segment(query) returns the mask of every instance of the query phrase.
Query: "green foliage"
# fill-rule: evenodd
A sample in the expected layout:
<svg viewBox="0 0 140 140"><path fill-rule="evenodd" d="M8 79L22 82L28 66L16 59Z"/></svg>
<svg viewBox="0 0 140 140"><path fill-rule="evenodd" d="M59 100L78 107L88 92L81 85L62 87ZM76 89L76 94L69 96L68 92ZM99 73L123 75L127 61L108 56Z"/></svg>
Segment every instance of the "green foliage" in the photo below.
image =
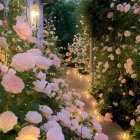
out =
<svg viewBox="0 0 140 140"><path fill-rule="evenodd" d="M95 70L93 82L92 93L100 103L103 116L108 112L112 113L114 122L115 121L125 129L130 129L130 124L133 119L136 121L136 125L140 123L135 111L140 103L139 101L140 97L139 95L140 89L140 80L139 67L140 63L139 58L139 41L136 41L136 37L140 34L140 29L139 22L140 14L134 14L135 3L140 4L139 1L123 0L119 0L115 1L111 0L105 1L107 0L83 0L81 6L81 10L83 15L84 22L87 27L88 32L93 39L96 47L94 48L95 62L94 66ZM123 7L127 4L130 4L130 10L126 12L117 10L117 5L122 3ZM128 68L123 67L126 66L126 62L129 58L133 60L132 68L134 72L126 72L131 66L130 62L128 62ZM140 134L136 129L131 133L134 133L136 137ZM128 37L125 36L125 31L130 31L131 35ZM135 78L131 75L135 73L137 75ZM111 8L110 6L112 2L115 5ZM117 49L119 49L121 53L117 54ZM110 12L112 15L111 17L107 17ZM112 48L111 52L108 48ZM127 80L123 84L123 80Z"/></svg>
<svg viewBox="0 0 140 140"><path fill-rule="evenodd" d="M70 2L66 2L62 0L54 4L48 4L44 6L44 15L46 19L50 18L54 21L54 25L56 29L55 33L58 38L57 46L58 45L60 47L64 47L64 48L68 46L68 42L69 43L73 42L73 38L77 31L76 24L77 26L78 22L75 11L76 11L77 5L76 3Z"/></svg>
<svg viewBox="0 0 140 140"><path fill-rule="evenodd" d="M11 61L11 59L17 52L21 53L19 52L25 52L26 50L31 48L32 46L32 45L25 41L21 40L20 39L18 35L17 35L13 29L13 25L17 24L16 23L16 17L20 15L20 13L22 13L25 9L24 10L25 5L24 0L19 0L19 2L16 1L18 0L11 0L13 1L9 1L8 5L9 9L7 12L7 14L4 14L4 10L3 12L0 12L0 16L1 20L5 21L4 26L3 24L3 28L0 28L0 36L2 36L6 38L9 45L9 48L7 50L3 50L7 56L8 63L12 62ZM0 1L2 4L3 2L4 1Z"/></svg>
<svg viewBox="0 0 140 140"><path fill-rule="evenodd" d="M139 19L139 15L134 15L131 11L130 13L120 12L116 10L116 7L112 8L110 8L110 4L112 3L112 0L107 0L109 1L103 0L83 0L82 4L81 5L81 11L84 17L84 22L86 25L88 29L88 31L91 37L92 37L96 40L95 43L98 41L100 42L104 42L109 36L110 41L108 41L114 43L116 42L121 44L121 42L125 42L125 39L128 44L128 40L125 38L118 40L116 37L118 33L124 33L125 30L129 28L130 31L139 32L139 23L137 22ZM130 0L118 0L113 3L116 5L124 2L132 4L136 3ZM114 13L113 20L112 20L106 17L109 12L113 12ZM112 27L113 29L111 32L110 30L109 32L108 27ZM129 39L130 44L134 43L133 39L131 42ZM134 26L137 28L132 28L130 27ZM133 17L133 21L132 18L129 17Z"/></svg>

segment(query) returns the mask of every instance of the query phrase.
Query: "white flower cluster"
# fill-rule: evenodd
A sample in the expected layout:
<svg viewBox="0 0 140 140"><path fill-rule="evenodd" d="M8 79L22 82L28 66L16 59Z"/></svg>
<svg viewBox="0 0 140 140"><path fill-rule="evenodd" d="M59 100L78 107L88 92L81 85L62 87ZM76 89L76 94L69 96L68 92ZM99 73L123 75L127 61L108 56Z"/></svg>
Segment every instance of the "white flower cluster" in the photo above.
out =
<svg viewBox="0 0 140 140"><path fill-rule="evenodd" d="M89 70L89 47L90 45L87 33L86 32L85 30L83 33L83 34L78 33L78 34L74 36L73 44L69 44L69 49L70 53L65 53L67 54L65 55L69 57L66 59L66 62L73 63L75 63L76 67L80 70L84 72L88 72Z"/></svg>
<svg viewBox="0 0 140 140"><path fill-rule="evenodd" d="M44 32L43 30L44 34L44 36L45 40L43 42L42 40L42 45L44 46L48 46L46 47L51 48L55 46L56 44L56 42L58 38L55 34L55 31L56 29L53 23L53 20L45 20L46 24L44 28Z"/></svg>

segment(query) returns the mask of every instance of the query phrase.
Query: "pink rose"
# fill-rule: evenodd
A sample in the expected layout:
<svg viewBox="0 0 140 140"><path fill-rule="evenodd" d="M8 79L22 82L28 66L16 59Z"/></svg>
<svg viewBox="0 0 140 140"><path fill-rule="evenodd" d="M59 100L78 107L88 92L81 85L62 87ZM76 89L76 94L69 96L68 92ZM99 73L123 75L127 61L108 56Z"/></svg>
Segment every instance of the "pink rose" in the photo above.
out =
<svg viewBox="0 0 140 140"><path fill-rule="evenodd" d="M30 69L33 69L35 66L35 61L33 56L29 53L18 53L20 54L16 54L12 59L12 61L11 66L16 70L20 72L26 71Z"/></svg>
<svg viewBox="0 0 140 140"><path fill-rule="evenodd" d="M112 122L112 117L113 117L111 113L106 113L104 119L104 120L108 122Z"/></svg>
<svg viewBox="0 0 140 140"><path fill-rule="evenodd" d="M7 111L0 114L0 129L5 133L13 129L14 127L17 123L17 118L14 113L10 111Z"/></svg>
<svg viewBox="0 0 140 140"><path fill-rule="evenodd" d="M70 62L71 61L71 57L67 59L65 59L65 62Z"/></svg>
<svg viewBox="0 0 140 140"><path fill-rule="evenodd" d="M15 24L13 27L13 28L19 36L21 39L26 40L30 38L31 36L32 38L32 31L31 27L30 27L28 22L25 22L25 19L22 17L17 17L16 21L17 20L16 26Z"/></svg>
<svg viewBox="0 0 140 140"><path fill-rule="evenodd" d="M128 60L127 58L125 65L124 63L124 67L126 71L126 73L132 74L133 72L133 67L132 69L133 61L130 57Z"/></svg>
<svg viewBox="0 0 140 140"><path fill-rule="evenodd" d="M121 82L123 84L127 83L126 82L126 79L122 79Z"/></svg>
<svg viewBox="0 0 140 140"><path fill-rule="evenodd" d="M112 13L114 12L110 12L107 14L107 18L112 18L114 14Z"/></svg>
<svg viewBox="0 0 140 140"><path fill-rule="evenodd" d="M135 96L135 94L131 89L128 94L132 96Z"/></svg>
<svg viewBox="0 0 140 140"><path fill-rule="evenodd" d="M30 36L28 39L29 42L33 43L37 43L37 38L35 37Z"/></svg>
<svg viewBox="0 0 140 140"><path fill-rule="evenodd" d="M5 75L4 76L1 83L4 88L7 92L15 93L16 94L22 92L22 90L23 90L25 86L23 80L15 75L10 73Z"/></svg>
<svg viewBox="0 0 140 140"><path fill-rule="evenodd" d="M61 130L56 127L57 128L53 128L48 131L46 135L46 139L47 138L46 140L63 140L65 139L63 134Z"/></svg>
<svg viewBox="0 0 140 140"><path fill-rule="evenodd" d="M8 48L9 45L7 43L6 38L2 37L0 37L0 47L4 48Z"/></svg>
<svg viewBox="0 0 140 140"><path fill-rule="evenodd" d="M109 69L109 67L110 67L108 62L109 61L105 62L104 67L105 69Z"/></svg>
<svg viewBox="0 0 140 140"><path fill-rule="evenodd" d="M99 132L103 131L102 130L102 128L101 124L96 121L94 121L92 122L95 130Z"/></svg>
<svg viewBox="0 0 140 140"><path fill-rule="evenodd" d="M17 136L16 140L38 140L38 138L34 137L36 136L30 135L24 135L26 136L23 135L18 137Z"/></svg>
<svg viewBox="0 0 140 140"><path fill-rule="evenodd" d="M108 52L112 52L113 51L112 47L108 47L107 50Z"/></svg>
<svg viewBox="0 0 140 140"><path fill-rule="evenodd" d="M42 118L41 114L35 111L29 111L26 115L26 116L25 120L32 123L37 124L42 122Z"/></svg>
<svg viewBox="0 0 140 140"><path fill-rule="evenodd" d="M47 82L48 81L42 80L37 80L33 82L34 88L35 91L39 92L43 92L46 86Z"/></svg>
<svg viewBox="0 0 140 140"><path fill-rule="evenodd" d="M127 12L129 11L131 7L130 4L128 4L124 7L124 11Z"/></svg>
<svg viewBox="0 0 140 140"><path fill-rule="evenodd" d="M135 120L134 119L130 121L130 125L133 126L136 124Z"/></svg>
<svg viewBox="0 0 140 140"><path fill-rule="evenodd" d="M0 10L1 12L4 8L4 5L0 3Z"/></svg>
<svg viewBox="0 0 140 140"><path fill-rule="evenodd" d="M117 10L122 12L123 10L124 12L124 8L122 4L118 4L120 5L117 5Z"/></svg>
<svg viewBox="0 0 140 140"><path fill-rule="evenodd" d="M109 58L113 61L114 60L114 56L115 55L111 54L107 57Z"/></svg>
<svg viewBox="0 0 140 140"><path fill-rule="evenodd" d="M107 135L106 135L102 133L98 134L97 133L94 139L97 140L109 140Z"/></svg>
<svg viewBox="0 0 140 140"><path fill-rule="evenodd" d="M50 107L43 105L39 105L39 109L47 119L50 119L53 113L52 109Z"/></svg>
<svg viewBox="0 0 140 140"><path fill-rule="evenodd" d="M125 37L129 37L131 34L131 32L129 31L125 31L124 34Z"/></svg>
<svg viewBox="0 0 140 140"><path fill-rule="evenodd" d="M40 56L41 56L41 50L37 49L31 49L26 52L30 53L33 57Z"/></svg>
<svg viewBox="0 0 140 140"><path fill-rule="evenodd" d="M71 53L70 52L66 52L66 56L71 56Z"/></svg>
<svg viewBox="0 0 140 140"><path fill-rule="evenodd" d="M134 14L139 14L140 10L139 8L137 8L134 10Z"/></svg>
<svg viewBox="0 0 140 140"><path fill-rule="evenodd" d="M59 126L59 122L58 124L56 120L52 120L50 121L49 121L43 125L43 131L44 129L47 133L50 129L55 128L57 128L61 130L62 132L62 129L60 125ZM52 116L55 117L57 116Z"/></svg>
<svg viewBox="0 0 140 140"><path fill-rule="evenodd" d="M19 133L18 134L18 138L21 137L19 138L30 135L31 136L33 136L38 139L40 135L40 129L36 127L35 127L32 125L24 127L23 127Z"/></svg>
<svg viewBox="0 0 140 140"><path fill-rule="evenodd" d="M120 55L121 53L121 49L119 48L118 47L115 51L117 55Z"/></svg>
<svg viewBox="0 0 140 140"><path fill-rule="evenodd" d="M56 83L52 83L48 84L50 85L52 91L56 91L56 93L59 89L58 84Z"/></svg>
<svg viewBox="0 0 140 140"><path fill-rule="evenodd" d="M52 65L57 68L59 68L61 63L60 59L56 56L58 55L52 54L50 54L50 58L52 62Z"/></svg>
<svg viewBox="0 0 140 140"><path fill-rule="evenodd" d="M50 45L49 44L49 42L45 40L46 41L42 41L42 44L46 46Z"/></svg>
<svg viewBox="0 0 140 140"><path fill-rule="evenodd" d="M41 80L45 80L46 78L46 74L41 71L36 75L37 78Z"/></svg>
<svg viewBox="0 0 140 140"><path fill-rule="evenodd" d="M37 56L36 59L36 66L41 69L46 69L47 70L52 64L51 60L50 60L45 57L41 56Z"/></svg>
<svg viewBox="0 0 140 140"><path fill-rule="evenodd" d="M140 42L140 35L137 35L136 37L136 41Z"/></svg>

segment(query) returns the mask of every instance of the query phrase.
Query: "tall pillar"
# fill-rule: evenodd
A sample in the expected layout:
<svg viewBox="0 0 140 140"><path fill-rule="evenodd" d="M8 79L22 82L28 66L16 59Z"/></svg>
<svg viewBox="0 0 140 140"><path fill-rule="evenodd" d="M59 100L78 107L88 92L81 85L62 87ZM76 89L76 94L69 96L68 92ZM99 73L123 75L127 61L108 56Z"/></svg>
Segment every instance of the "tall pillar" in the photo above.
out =
<svg viewBox="0 0 140 140"><path fill-rule="evenodd" d="M93 79L94 69L94 54L93 50L94 46L94 41L92 37L90 40L90 75L91 81Z"/></svg>

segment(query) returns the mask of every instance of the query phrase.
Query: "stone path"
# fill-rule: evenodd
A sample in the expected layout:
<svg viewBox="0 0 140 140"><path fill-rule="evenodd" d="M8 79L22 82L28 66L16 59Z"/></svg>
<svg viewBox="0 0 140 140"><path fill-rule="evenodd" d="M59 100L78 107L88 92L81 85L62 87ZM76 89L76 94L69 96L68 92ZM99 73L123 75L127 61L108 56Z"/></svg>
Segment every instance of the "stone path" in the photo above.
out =
<svg viewBox="0 0 140 140"><path fill-rule="evenodd" d="M79 74L77 73L76 73L75 69L71 68L68 68L63 74L63 78L64 78L66 82L70 84L70 89L72 88L76 90L77 92L81 94L82 100L83 101L84 101L86 105L85 106L84 110L88 112L89 113L94 113L92 112L96 113L97 109L96 107L96 103L94 98L88 94L89 84L90 86L89 78L86 76L77 75ZM128 140L123 137L123 131L117 124L109 122L106 122L102 120L101 123L103 127L103 132L109 136L109 140ZM99 116L99 122L100 120L101 119L103 118Z"/></svg>

